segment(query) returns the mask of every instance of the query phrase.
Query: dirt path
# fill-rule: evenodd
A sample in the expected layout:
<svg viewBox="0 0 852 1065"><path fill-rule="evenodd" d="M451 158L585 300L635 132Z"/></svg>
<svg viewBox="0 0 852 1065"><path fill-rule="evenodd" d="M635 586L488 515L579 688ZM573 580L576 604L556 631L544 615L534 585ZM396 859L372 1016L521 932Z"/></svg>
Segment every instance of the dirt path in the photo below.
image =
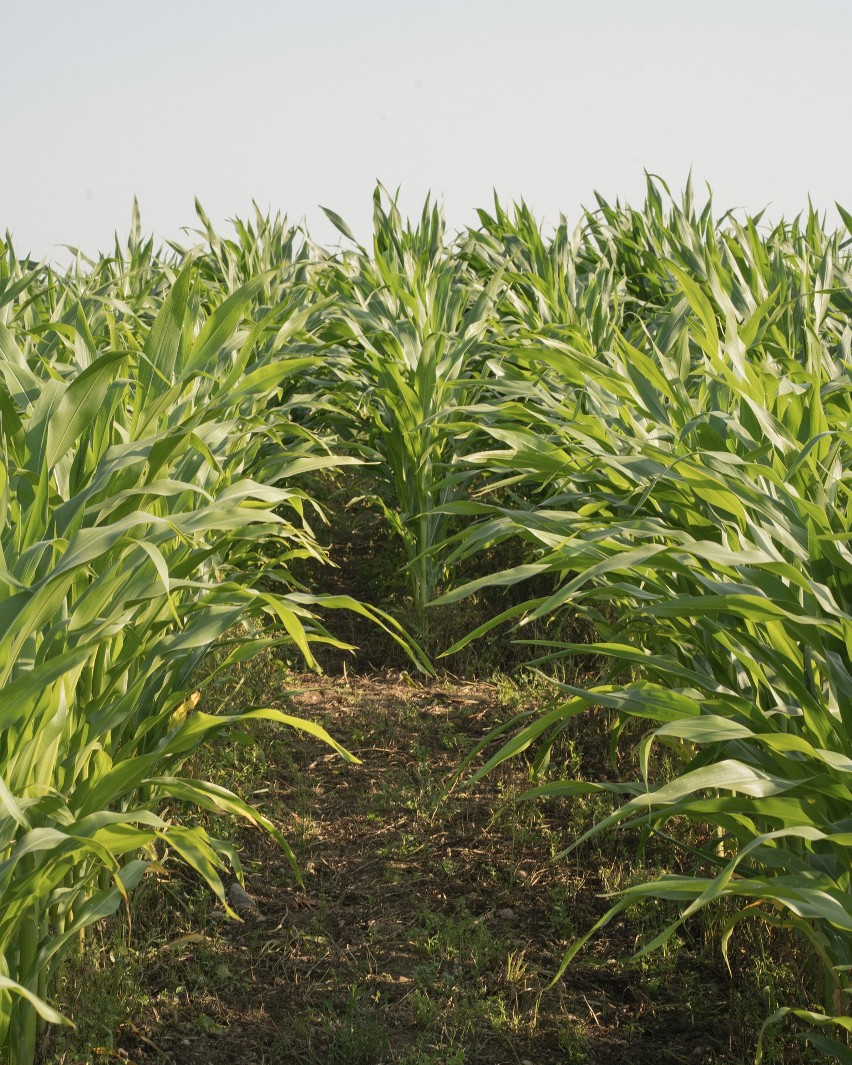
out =
<svg viewBox="0 0 852 1065"><path fill-rule="evenodd" d="M298 712L321 721L363 761L349 768L320 745L268 727L258 748L237 746L217 752L216 779L239 788L282 825L298 856L305 887L300 890L281 851L258 831L239 833L248 890L258 906L241 925L223 920L200 885L174 878L150 896L128 944L113 944L102 974L113 974L101 1008L120 1011L89 1034L86 1057L73 1046L53 1057L56 1062L115 1060L182 1065L288 1063L303 1065L471 1065L475 1063L716 1063L746 1061L747 1034L733 1029L736 995L715 950L683 937L676 952L642 964L625 962L637 939L658 927L662 916L651 907L630 924L614 924L596 939L555 988L548 986L567 944L604 910L600 895L628 875L636 851L630 841L606 843L606 852L588 847L572 860L551 860L588 819L590 810L516 804L512 798L527 782L519 760L467 792L457 790L441 802L446 783L468 748L511 712L493 685L416 684L397 674L373 678L294 678L306 690L288 700ZM596 758L579 737L566 743L562 755L577 762ZM97 988L75 1010L80 1018L97 1008Z"/></svg>

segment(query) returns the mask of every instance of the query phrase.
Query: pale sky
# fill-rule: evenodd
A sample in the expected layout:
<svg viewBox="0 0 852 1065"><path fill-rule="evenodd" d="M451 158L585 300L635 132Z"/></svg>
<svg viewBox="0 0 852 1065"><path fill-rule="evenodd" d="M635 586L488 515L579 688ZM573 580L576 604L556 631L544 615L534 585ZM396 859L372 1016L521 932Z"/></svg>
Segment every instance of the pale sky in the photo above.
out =
<svg viewBox="0 0 852 1065"><path fill-rule="evenodd" d="M506 200L522 197L544 220L575 219L597 189L609 198L640 199L646 167L679 188L691 166L697 183L710 181L718 212L737 205L789 216L806 207L808 193L821 210L838 200L852 210L852 147L847 114L852 96L852 4L846 0L599 0L595 3L572 0L482 0L273 2L269 0L1 1L5 148L0 169L0 231L10 229L18 252L63 259L61 244L78 244L91 254L110 245L114 230L127 233L133 194L139 197L144 229L170 238L195 221L193 199L197 194L216 223L249 211L252 200L307 222L317 239L333 239L318 204L335 208L362 239L368 236L374 181L402 189L402 207L417 213L428 190L443 198L451 227L475 221L474 208L491 204L492 187Z"/></svg>

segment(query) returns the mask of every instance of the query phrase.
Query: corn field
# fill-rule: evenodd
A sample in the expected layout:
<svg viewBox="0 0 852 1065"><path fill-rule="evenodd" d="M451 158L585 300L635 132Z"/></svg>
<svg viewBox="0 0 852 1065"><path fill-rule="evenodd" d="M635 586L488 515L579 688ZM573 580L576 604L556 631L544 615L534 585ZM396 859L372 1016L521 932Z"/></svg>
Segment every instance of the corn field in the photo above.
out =
<svg viewBox="0 0 852 1065"><path fill-rule="evenodd" d="M198 204L199 228L161 249L145 236L135 209L128 239L94 260L80 253L64 271L18 257L8 237L0 261L0 986L0 1045L6 1061L30 1065L46 1026L69 1023L50 1003L64 954L85 948L86 928L131 905L134 886L176 860L189 865L230 913L222 876L241 873L237 849L195 822L193 808L234 814L272 834L287 854L286 825L275 825L235 793L193 777L186 764L211 736L262 718L320 737L344 759L353 759L319 725L261 705L222 712L212 694L217 675L277 648L314 667L317 644L335 644L336 611L357 611L388 631L424 673L505 626L558 694L557 709L507 722L458 767L474 782L509 757L530 759L529 802L604 793L617 797L616 809L574 842L627 827L682 840L695 871L656 877L627 889L567 952L560 973L597 929L650 896L676 902L680 916L640 950L662 948L693 913L715 907L722 952L743 920L792 930L808 948L817 1010L783 1006L767 1017L830 1058L850 1062L852 954L852 387L852 216L833 232L811 209L791 222L723 215L651 178L641 208L598 200L574 226L542 227L524 204L479 211L479 226L450 235L439 207L428 201L419 220L404 220L394 197L376 189L372 245L363 247L332 210L341 245L323 249L285 219L260 213L220 236ZM403 549L411 609L405 618L327 590L326 488L346 465ZM570 720L604 712L612 716L612 742L637 748L638 779L565 779L551 752ZM511 587L507 607L447 647L432 609ZM559 663L582 656L601 665L596 684L569 684ZM596 635L590 643L563 640L565 618L581 618ZM490 567L502 544L515 550L508 568Z"/></svg>

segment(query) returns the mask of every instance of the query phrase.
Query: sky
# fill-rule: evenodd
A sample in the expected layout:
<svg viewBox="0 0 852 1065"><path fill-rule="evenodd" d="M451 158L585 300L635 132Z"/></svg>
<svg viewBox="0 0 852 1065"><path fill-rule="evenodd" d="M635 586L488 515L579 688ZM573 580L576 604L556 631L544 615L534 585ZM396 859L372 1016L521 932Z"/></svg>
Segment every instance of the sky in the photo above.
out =
<svg viewBox="0 0 852 1065"><path fill-rule="evenodd" d="M545 221L576 220L598 191L607 198L640 201L647 169L679 190L691 168L697 188L709 181L718 212L735 207L788 217L807 207L807 196L833 220L833 201L852 207L852 143L846 124L852 85L852 5L846 0L596 0L510 0L357 0L240 0L146 0L145 4L79 0L41 4L2 0L5 142L0 169L0 231L10 230L17 252L63 261L68 243L94 254L128 231L134 194L140 202L144 229L170 239L195 222L196 195L216 224L249 213L252 202L306 222L315 239L336 243L337 235L319 208L326 204L344 217L360 239L368 238L375 181L400 190L402 210L418 214L429 191L443 201L451 228L476 222L475 207L522 198Z"/></svg>

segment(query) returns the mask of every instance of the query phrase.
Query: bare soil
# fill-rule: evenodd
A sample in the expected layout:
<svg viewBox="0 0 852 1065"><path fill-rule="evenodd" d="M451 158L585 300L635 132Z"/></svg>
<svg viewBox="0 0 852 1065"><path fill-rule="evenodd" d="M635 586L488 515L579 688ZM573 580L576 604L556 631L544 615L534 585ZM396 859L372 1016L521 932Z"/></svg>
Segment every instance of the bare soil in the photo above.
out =
<svg viewBox="0 0 852 1065"><path fill-rule="evenodd" d="M269 1063L364 1065L491 1065L727 1063L747 1061L756 1031L743 1031L738 989L699 926L681 937L676 950L641 963L627 961L643 936L658 930L666 913L654 910L610 925L594 938L557 984L550 986L567 945L606 910L605 892L622 885L636 865L636 840L614 837L555 861L552 855L571 842L593 811L516 802L516 796L528 783L527 766L518 758L470 788L445 791L468 749L512 713L493 684L418 683L397 672L376 676L291 678L302 692L286 699L294 711L321 722L362 761L352 767L316 742L268 728L260 747L214 751L216 779L240 788L283 827L298 856L305 887L298 887L286 858L269 837L248 828L238 834L249 892L258 907L240 923L228 921L204 888L177 871L152 890L131 935L104 947L103 979L113 970L108 992L111 1010L122 1000L126 1014L108 1018L87 1042L55 1046L54 1062L111 1061L181 1065L259 1065ZM592 775L608 770L600 744L578 732L562 752ZM71 1000L67 1007L80 1017L97 1004Z"/></svg>

